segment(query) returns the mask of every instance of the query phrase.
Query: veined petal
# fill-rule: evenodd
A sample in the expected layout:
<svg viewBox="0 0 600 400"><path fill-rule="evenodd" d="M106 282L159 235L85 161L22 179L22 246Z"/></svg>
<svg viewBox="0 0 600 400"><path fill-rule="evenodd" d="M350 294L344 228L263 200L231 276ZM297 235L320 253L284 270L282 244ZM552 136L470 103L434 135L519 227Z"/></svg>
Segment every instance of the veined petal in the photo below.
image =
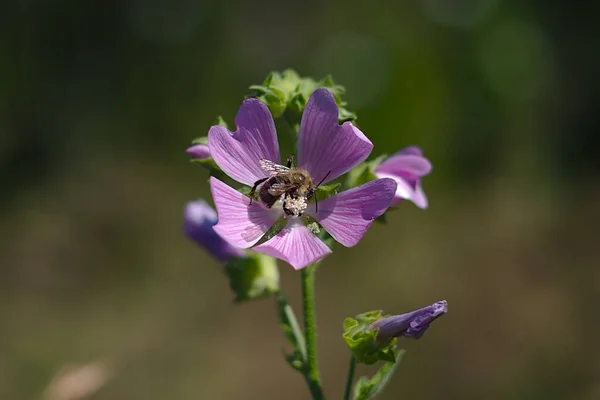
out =
<svg viewBox="0 0 600 400"><path fill-rule="evenodd" d="M373 221L384 213L390 205L396 191L396 182L392 179L385 178L372 181L358 187L337 194L322 201L318 202L318 213L309 212L327 231L337 241L348 248L357 244Z"/></svg>
<svg viewBox="0 0 600 400"><path fill-rule="evenodd" d="M416 206L422 209L426 209L428 206L428 199L422 188L421 183L417 183L415 190L414 195L411 199Z"/></svg>
<svg viewBox="0 0 600 400"><path fill-rule="evenodd" d="M209 129L208 141L211 154L215 162L228 176L241 183L251 186L258 180L268 176L260 167L259 161L264 158L279 163L280 161L279 148L273 118L267 107L258 99L251 98L244 100L235 118L237 130L232 133L223 126L214 126Z"/></svg>
<svg viewBox="0 0 600 400"><path fill-rule="evenodd" d="M269 210L262 206L259 202L255 201L250 205L250 198L240 193L214 177L210 177L210 182L213 198L218 214L218 223L214 226L214 230L224 239L233 246L240 248L248 248L255 244L269 229L279 217L282 214L276 210Z"/></svg>
<svg viewBox="0 0 600 400"><path fill-rule="evenodd" d="M332 94L328 89L322 88L314 91L305 108L302 118L298 141L298 166L308 171L317 184L329 173L323 183L326 183L344 174L365 160L372 151L373 145L369 139L357 128L351 122L346 122L340 126L338 122L338 107Z"/></svg>
<svg viewBox="0 0 600 400"><path fill-rule="evenodd" d="M211 155L209 149L207 145L200 144L196 144L186 149L186 152L194 159L203 160L211 157Z"/></svg>
<svg viewBox="0 0 600 400"><path fill-rule="evenodd" d="M294 269L299 270L313 263L331 253L331 250L305 226L296 221L290 220L285 228L275 236L266 242L254 247L253 250L288 262Z"/></svg>
<svg viewBox="0 0 600 400"><path fill-rule="evenodd" d="M395 154L383 162L376 168L376 172L405 176L409 179L414 179L422 177L429 174L432 170L432 165L425 157L413 154Z"/></svg>
<svg viewBox="0 0 600 400"><path fill-rule="evenodd" d="M422 150L420 147L416 146L409 146L395 153L395 155L403 154L408 155L408 154L422 156L423 154Z"/></svg>
<svg viewBox="0 0 600 400"><path fill-rule="evenodd" d="M244 256L244 250L234 247L223 239L214 231L213 227L217 222L217 213L204 200L200 199L199 200L188 202L185 207L184 212L184 231L187 236L203 247L219 261L224 262L232 258Z"/></svg>
<svg viewBox="0 0 600 400"><path fill-rule="evenodd" d="M394 206L400 203L404 199L412 201L416 206L422 209L426 209L428 206L428 199L421 186L420 179L409 180L401 176L386 173L376 172L376 176L381 179L387 178L392 179L397 183L397 187L394 198L392 202Z"/></svg>

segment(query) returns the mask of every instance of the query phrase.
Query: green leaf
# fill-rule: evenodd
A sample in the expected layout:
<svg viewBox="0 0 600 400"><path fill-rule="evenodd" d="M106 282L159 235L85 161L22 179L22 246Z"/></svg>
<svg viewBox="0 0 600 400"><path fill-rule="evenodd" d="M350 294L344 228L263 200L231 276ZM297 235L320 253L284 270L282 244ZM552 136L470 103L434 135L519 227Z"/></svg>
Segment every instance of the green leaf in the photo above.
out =
<svg viewBox="0 0 600 400"><path fill-rule="evenodd" d="M398 365L400 364L400 360L404 353L404 349L400 349L395 352L395 362L386 362L376 373L372 378L362 377L356 382L354 389L354 400L368 400L373 398L382 391L390 379Z"/></svg>
<svg viewBox="0 0 600 400"><path fill-rule="evenodd" d="M361 163L347 174L346 183L347 187L351 188L359 186L376 179L375 170L383 160L387 159L387 155L382 155L377 158L371 161Z"/></svg>
<svg viewBox="0 0 600 400"><path fill-rule="evenodd" d="M288 363L295 369L302 372L306 363L307 353L305 339L304 335L297 320L292 308L287 302L284 296L279 291L277 301L277 305L280 322L280 327L289 343L293 346L294 350L292 354L285 354L285 357Z"/></svg>
<svg viewBox="0 0 600 400"><path fill-rule="evenodd" d="M365 162L360 164L349 172L346 179L346 184L348 188L353 188L364 184L377 178L370 166L368 162Z"/></svg>
<svg viewBox="0 0 600 400"><path fill-rule="evenodd" d="M304 373L305 366L305 362L303 361L302 360L296 352L292 353L294 354L285 354L285 358L292 368L300 372Z"/></svg>
<svg viewBox="0 0 600 400"><path fill-rule="evenodd" d="M229 279L230 286L235 295L235 302L251 300L278 293L279 289L279 272L274 258L256 253L251 253L248 257L233 259L226 265L225 272Z"/></svg>
<svg viewBox="0 0 600 400"><path fill-rule="evenodd" d="M280 322L280 326L286 338L300 354L302 360L306 360L306 347L304 335L291 307L287 302L284 296L280 292L277 300L277 304Z"/></svg>
<svg viewBox="0 0 600 400"><path fill-rule="evenodd" d="M357 361L369 365L381 360L391 362L395 361L394 354L396 346L396 337L385 343L378 343L377 336L378 329L372 329L371 325L384 317L381 310L377 310L357 315L355 318L347 318L344 322L344 332L343 337Z"/></svg>

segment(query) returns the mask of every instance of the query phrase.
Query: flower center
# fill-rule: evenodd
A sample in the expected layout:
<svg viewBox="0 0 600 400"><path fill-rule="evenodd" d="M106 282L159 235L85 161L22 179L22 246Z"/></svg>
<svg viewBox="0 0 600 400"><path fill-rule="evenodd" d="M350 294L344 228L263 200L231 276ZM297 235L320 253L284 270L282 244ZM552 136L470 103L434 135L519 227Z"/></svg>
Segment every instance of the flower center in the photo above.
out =
<svg viewBox="0 0 600 400"><path fill-rule="evenodd" d="M295 198L289 197L291 196L286 196L284 200L283 205L286 216L290 216L293 218L297 218L303 215L304 211L307 209L308 205L305 197L301 196Z"/></svg>

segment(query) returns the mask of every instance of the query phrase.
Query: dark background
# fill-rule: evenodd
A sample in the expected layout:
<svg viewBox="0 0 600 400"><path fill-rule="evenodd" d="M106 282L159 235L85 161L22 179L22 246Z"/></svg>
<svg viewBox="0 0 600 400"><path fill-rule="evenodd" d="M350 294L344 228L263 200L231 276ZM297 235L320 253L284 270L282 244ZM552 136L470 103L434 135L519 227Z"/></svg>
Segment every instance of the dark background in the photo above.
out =
<svg viewBox="0 0 600 400"><path fill-rule="evenodd" d="M375 142L374 156L412 144L420 145L435 167L423 183L431 205L425 213L408 202L389 216L389 226L375 225L358 247L338 250L322 264L317 281L319 337L322 373L329 398L341 398L348 354L340 334L343 318L375 308L399 314L446 298L450 311L419 341L405 341L408 352L382 399L600 399L600 325L597 320L600 289L599 205L599 93L598 4L590 1L571 2L472 0L282 2L159 0L52 1L0 1L0 374L0 399L64 399L47 387L63 366L92 364L97 378L107 370L111 377L91 399L307 399L303 378L286 365L281 352L286 346L279 332L271 298L235 307L220 266L181 234L182 207L187 200L208 196L205 171L190 164L184 151L192 138L204 135L219 113L231 121L249 85L261 82L269 71L290 67L319 79L328 73L347 88L349 108L358 112L361 129ZM282 264L282 282L294 306L299 307L299 274Z"/></svg>

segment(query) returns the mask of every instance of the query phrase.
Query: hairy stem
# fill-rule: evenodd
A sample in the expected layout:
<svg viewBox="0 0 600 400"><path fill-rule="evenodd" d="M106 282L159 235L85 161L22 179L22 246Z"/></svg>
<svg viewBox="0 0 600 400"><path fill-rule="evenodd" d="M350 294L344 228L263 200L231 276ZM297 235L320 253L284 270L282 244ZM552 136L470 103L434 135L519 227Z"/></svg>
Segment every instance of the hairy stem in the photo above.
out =
<svg viewBox="0 0 600 400"><path fill-rule="evenodd" d="M345 393L344 396L343 400L350 400L351 393L352 389L352 385L354 377L355 370L356 364L356 359L352 355L350 359L350 360L348 373L346 383Z"/></svg>
<svg viewBox="0 0 600 400"><path fill-rule="evenodd" d="M325 398L321 387L320 376L317 361L316 336L316 326L315 303L314 293L315 291L315 279L316 263L302 269L302 290L303 300L304 322L304 332L306 339L307 356L305 364L305 375L313 400L324 400Z"/></svg>

